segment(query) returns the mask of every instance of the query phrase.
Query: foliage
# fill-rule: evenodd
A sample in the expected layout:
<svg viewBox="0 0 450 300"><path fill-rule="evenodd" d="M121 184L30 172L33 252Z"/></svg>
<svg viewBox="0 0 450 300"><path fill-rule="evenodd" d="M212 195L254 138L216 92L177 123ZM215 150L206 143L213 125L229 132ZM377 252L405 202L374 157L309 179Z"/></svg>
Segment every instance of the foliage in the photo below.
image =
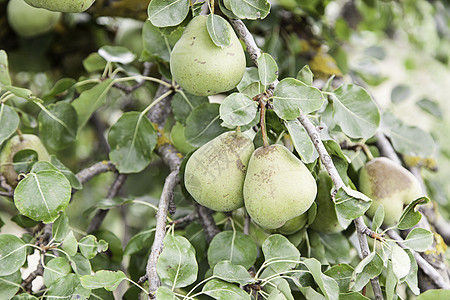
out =
<svg viewBox="0 0 450 300"><path fill-rule="evenodd" d="M46 33L26 38L19 35L0 17L0 149L15 135L36 134L52 155L50 161L39 161L34 149L22 149L9 161L5 153L0 154L0 299L60 298L65 299L138 299L139 295L155 295L157 299L369 299L381 294L388 299L427 298L444 299L449 292L443 289L425 291L431 287L418 281L418 272L424 262L416 260L417 252L430 253L445 266L445 245L438 233L422 226L421 219L434 220L420 211L450 216L446 180L450 174L448 133L436 124L449 125L445 103L412 75L449 69L450 6L442 1L381 1L219 0L213 1L153 0L144 6L149 18L130 27L127 19L96 14L104 4L98 0L85 13L65 14L56 26ZM294 233L282 234L281 228L266 231L251 221L244 207L231 212L203 211L184 187L184 168L192 152L228 130L248 135L256 147L279 142L303 162L316 180L326 169L337 186L319 185L319 193L334 201L330 215L339 232L317 232L310 227L320 210L317 198ZM172 78L169 65L171 50L192 18L207 13L206 29L215 47L225 49L230 45L233 27L246 24L263 53L251 48L244 36L242 43L248 54L246 72L237 87L224 94L210 97L188 94ZM390 146L403 160L405 167L421 169L427 194L406 205L398 223L389 228L381 225L389 207L380 206L372 219L364 215L374 201L359 191L358 173L367 161L385 153L379 137L387 137ZM406 48L400 72L409 79L399 82L389 64L400 47ZM371 248L365 254L358 241L358 221L362 219ZM19 174L17 187L5 180L6 166ZM435 83L444 95L449 75L444 73ZM117 39L137 32L138 46ZM304 125L303 116L320 131L312 133ZM44 283L36 289L30 285L40 274ZM391 231L405 233L402 241L389 235ZM0 16L4 15L8 1L0 1ZM382 290L372 290L371 281L380 281ZM33 269L27 279L23 276L25 268ZM317 150L321 140L327 153ZM130 13L129 18L139 19L140 13ZM37 267L26 261L35 256ZM330 173L330 162L336 172Z"/></svg>

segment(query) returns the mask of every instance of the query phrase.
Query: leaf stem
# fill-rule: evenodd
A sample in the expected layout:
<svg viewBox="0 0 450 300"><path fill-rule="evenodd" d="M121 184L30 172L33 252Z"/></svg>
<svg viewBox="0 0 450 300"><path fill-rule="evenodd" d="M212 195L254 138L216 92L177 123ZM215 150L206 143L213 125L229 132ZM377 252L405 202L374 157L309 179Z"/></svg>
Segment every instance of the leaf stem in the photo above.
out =
<svg viewBox="0 0 450 300"><path fill-rule="evenodd" d="M130 282L136 286L140 289L145 293L148 295L149 295L149 292L146 290L141 286L132 280L127 277L125 278L124 279Z"/></svg>
<svg viewBox="0 0 450 300"><path fill-rule="evenodd" d="M172 87L172 84L169 83L157 78L146 76L140 75L136 75L138 76L131 76L119 78L114 79L114 83L121 82L129 81L132 80L141 79L152 82L158 83L162 85L164 85L168 87Z"/></svg>
<svg viewBox="0 0 450 300"><path fill-rule="evenodd" d="M260 123L262 135L263 143L264 148L267 148L269 146L267 134L266 127L265 115L266 103L264 100L260 99L259 101L260 109Z"/></svg>
<svg viewBox="0 0 450 300"><path fill-rule="evenodd" d="M155 106L158 102L162 100L168 96L174 91L170 90L169 91L165 93L156 99L142 111L140 115L143 116L145 116L150 109Z"/></svg>

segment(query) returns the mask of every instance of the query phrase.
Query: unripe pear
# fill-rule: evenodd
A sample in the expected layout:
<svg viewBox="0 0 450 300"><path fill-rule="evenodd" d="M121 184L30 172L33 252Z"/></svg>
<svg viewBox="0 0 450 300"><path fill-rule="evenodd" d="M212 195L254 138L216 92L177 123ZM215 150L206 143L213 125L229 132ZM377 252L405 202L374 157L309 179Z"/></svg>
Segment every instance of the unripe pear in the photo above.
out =
<svg viewBox="0 0 450 300"><path fill-rule="evenodd" d="M231 132L227 132L220 135L207 143L194 152L187 162L185 170L185 185L187 190L198 203L215 211L225 212L234 210L243 206L243 185L249 159L254 150L254 146L252 140L241 133Z"/></svg>
<svg viewBox="0 0 450 300"><path fill-rule="evenodd" d="M33 37L50 31L56 24L60 20L61 12L54 12L39 8L36 8L29 5L23 0L10 0L7 7L7 20L12 29L19 35L25 37Z"/></svg>
<svg viewBox="0 0 450 300"><path fill-rule="evenodd" d="M413 174L400 165L387 158L379 157L368 162L361 170L359 180L360 191L365 194L373 200L372 204L367 212L368 216L373 217L379 205L383 205L385 214L384 225L388 226L396 224L398 222L403 210L403 206L408 204L423 195L422 189L420 184Z"/></svg>
<svg viewBox="0 0 450 300"><path fill-rule="evenodd" d="M39 161L50 161L50 156L40 139L36 136L31 134L22 134L21 136L17 135L11 138L4 146L0 153L0 171L5 177L7 183L13 187L17 186L18 182L18 175L14 168L13 163L13 159L16 153L22 150L30 149L36 151Z"/></svg>
<svg viewBox="0 0 450 300"><path fill-rule="evenodd" d="M244 200L247 211L255 223L265 229L275 229L281 227L288 221L302 214L308 210L312 204L316 196L317 188L314 178L304 164L285 147L281 145L276 144L266 147L261 147L254 151L250 159L244 185Z"/></svg>
<svg viewBox="0 0 450 300"><path fill-rule="evenodd" d="M306 224L308 219L308 213L306 212L298 216L293 218L289 220L282 226L276 230L275 231L284 235L288 235L293 234L305 227Z"/></svg>
<svg viewBox="0 0 450 300"><path fill-rule="evenodd" d="M180 86L188 92L195 95L207 96L216 94L227 91L235 87L241 80L245 71L246 63L244 51L236 35L229 24L227 23L231 37L231 41L229 46L222 48L214 44L208 33L206 25L207 16L197 16L192 19L175 45L172 51L170 61L171 72L174 78Z"/></svg>
<svg viewBox="0 0 450 300"><path fill-rule="evenodd" d="M95 0L25 0L28 4L37 8L43 8L52 11L69 13L73 13L82 12L86 10L93 4Z"/></svg>
<svg viewBox="0 0 450 300"><path fill-rule="evenodd" d="M341 231L345 229L340 225L338 220L336 211L335 204L331 198L331 190L333 187L333 183L330 177L326 171L319 172L317 187L318 185L318 190L316 199L317 209L316 217L314 221L309 227L319 232L328 233L336 233Z"/></svg>

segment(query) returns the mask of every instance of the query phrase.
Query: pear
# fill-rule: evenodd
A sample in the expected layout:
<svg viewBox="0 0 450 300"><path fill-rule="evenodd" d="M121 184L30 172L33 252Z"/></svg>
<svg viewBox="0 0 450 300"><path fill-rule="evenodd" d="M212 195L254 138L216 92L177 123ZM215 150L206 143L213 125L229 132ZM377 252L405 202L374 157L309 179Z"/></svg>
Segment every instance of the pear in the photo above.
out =
<svg viewBox="0 0 450 300"><path fill-rule="evenodd" d="M205 96L213 95L233 89L241 80L245 71L246 63L244 51L236 35L232 29L230 24L227 23L231 37L231 41L229 46L222 48L214 44L208 33L206 25L207 16L196 16L190 22L185 29L181 37L177 42L174 47L171 54L170 63L171 73L178 84L185 90L191 94Z"/></svg>
<svg viewBox="0 0 450 300"><path fill-rule="evenodd" d="M266 147L261 147L254 151L250 159L244 185L244 202L248 213L255 223L265 229L275 229L281 227L288 221L306 212L312 204L316 196L317 188L314 178L304 164L285 147L281 145L276 144Z"/></svg>
<svg viewBox="0 0 450 300"><path fill-rule="evenodd" d="M252 140L241 133L231 132L225 132L207 143L194 152L187 162L185 170L185 186L187 190L198 203L215 211L225 212L234 210L243 206L243 185L249 159L254 150L254 146Z"/></svg>
<svg viewBox="0 0 450 300"><path fill-rule="evenodd" d="M93 4L95 0L25 0L28 4L37 8L43 8L52 11L58 12L73 13L82 12L86 10Z"/></svg>
<svg viewBox="0 0 450 300"><path fill-rule="evenodd" d="M319 172L317 185L318 189L316 200L317 208L316 217L314 221L309 227L319 232L326 233L336 233L341 231L345 229L339 223L334 203L331 197L331 190L333 187L333 183L330 177L326 171L323 170Z"/></svg>
<svg viewBox="0 0 450 300"><path fill-rule="evenodd" d="M360 191L365 194L373 200L372 204L367 213L368 216L373 217L379 205L383 205L385 214L384 225L389 226L396 224L398 222L403 210L403 206L408 204L423 195L422 189L420 184L413 174L403 167L388 159L389 158L379 157L368 162L361 170L359 180Z"/></svg>
<svg viewBox="0 0 450 300"><path fill-rule="evenodd" d="M54 12L39 8L36 8L29 5L23 0L10 0L7 7L7 20L12 29L19 35L25 37L33 37L50 31L56 24L60 20L61 12Z"/></svg>
<svg viewBox="0 0 450 300"><path fill-rule="evenodd" d="M284 235L290 235L295 233L305 227L306 224L308 219L308 213L306 212L298 216L293 218L289 220L282 226L275 231Z"/></svg>
<svg viewBox="0 0 450 300"><path fill-rule="evenodd" d="M13 166L13 159L16 153L22 150L29 149L36 151L38 156L38 160L43 161L50 161L50 156L40 139L36 136L31 134L23 134L20 136L17 135L13 137L5 144L0 153L0 171L5 177L7 183L13 187L17 186L18 182L18 175Z"/></svg>

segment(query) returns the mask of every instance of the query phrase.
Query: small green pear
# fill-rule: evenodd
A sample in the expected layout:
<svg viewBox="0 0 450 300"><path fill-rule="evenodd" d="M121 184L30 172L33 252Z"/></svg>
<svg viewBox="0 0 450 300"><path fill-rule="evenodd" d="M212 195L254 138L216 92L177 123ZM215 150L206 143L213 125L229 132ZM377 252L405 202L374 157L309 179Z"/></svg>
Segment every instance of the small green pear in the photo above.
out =
<svg viewBox="0 0 450 300"><path fill-rule="evenodd" d="M331 191L333 187L333 183L330 177L326 171L323 170L319 172L317 187L318 185L318 190L316 199L317 209L316 217L314 221L309 227L319 232L326 233L336 233L341 231L345 229L339 223L336 211L335 204L331 197Z"/></svg>
<svg viewBox="0 0 450 300"><path fill-rule="evenodd" d="M52 11L58 12L73 13L82 12L86 10L93 4L95 0L25 0L28 4L37 8L43 8Z"/></svg>
<svg viewBox="0 0 450 300"><path fill-rule="evenodd" d="M305 227L306 224L308 220L308 213L306 212L298 216L293 218L287 221L284 225L274 231L285 235L290 235L295 233Z"/></svg>
<svg viewBox="0 0 450 300"><path fill-rule="evenodd" d="M19 35L25 37L33 37L50 31L56 24L60 20L61 12L54 12L39 8L36 8L29 5L23 0L10 0L7 7L7 20L12 29Z"/></svg>
<svg viewBox="0 0 450 300"><path fill-rule="evenodd" d="M174 78L179 85L188 92L195 95L207 96L216 94L227 91L235 87L240 81L244 75L246 64L245 55L242 47L236 35L229 24L228 24L231 35L231 42L229 46L222 48L215 45L208 33L206 25L207 16L197 16L192 19L175 45L172 51L170 61L171 72Z"/></svg>
<svg viewBox="0 0 450 300"><path fill-rule="evenodd" d="M285 147L278 144L265 147L261 147L255 150L250 159L244 185L244 202L248 213L254 222L265 229L275 229L281 227L288 221L302 214L308 210L312 204L316 196L317 189L315 180L304 164Z"/></svg>
<svg viewBox="0 0 450 300"><path fill-rule="evenodd" d="M215 211L225 212L234 210L243 206L243 185L249 159L254 150L254 146L252 140L241 133L231 132L227 132L220 135L207 143L194 152L187 162L185 170L185 185L187 190L198 203Z"/></svg>
<svg viewBox="0 0 450 300"><path fill-rule="evenodd" d="M373 217L379 205L383 205L385 214L384 225L389 226L396 224L398 222L403 210L403 206L408 204L423 195L422 189L420 184L413 174L403 167L384 157L380 157L372 160L365 164L360 173L359 184L360 191L365 194L373 200L372 204L367 212L368 216Z"/></svg>
<svg viewBox="0 0 450 300"><path fill-rule="evenodd" d="M13 166L13 159L16 153L22 150L29 149L36 151L38 156L38 160L43 161L50 161L50 156L45 147L37 136L30 134L22 134L21 136L17 135L13 137L5 144L0 153L0 171L5 177L7 183L13 187L17 186L18 182L18 175Z"/></svg>

